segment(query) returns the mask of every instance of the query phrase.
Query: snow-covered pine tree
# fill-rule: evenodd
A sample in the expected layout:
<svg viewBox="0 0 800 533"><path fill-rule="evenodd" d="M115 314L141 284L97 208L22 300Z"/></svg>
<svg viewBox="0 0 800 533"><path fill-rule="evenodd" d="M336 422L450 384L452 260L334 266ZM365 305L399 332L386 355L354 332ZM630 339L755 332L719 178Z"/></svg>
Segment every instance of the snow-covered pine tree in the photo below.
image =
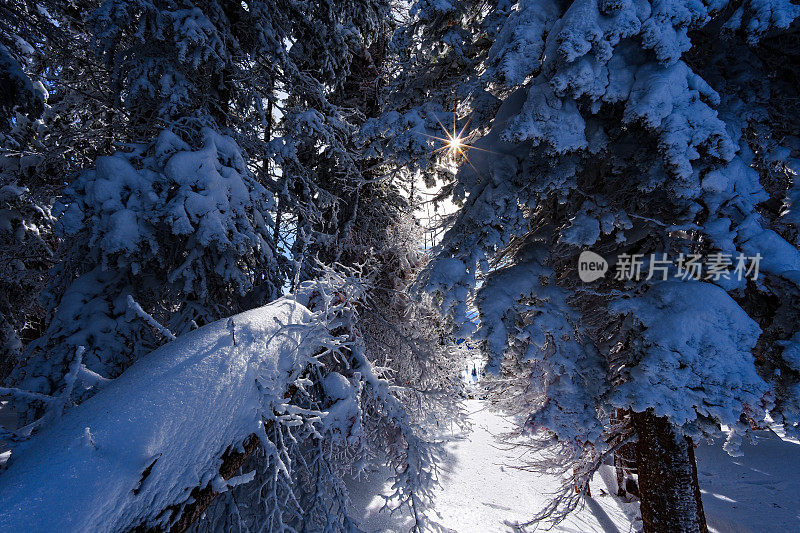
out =
<svg viewBox="0 0 800 533"><path fill-rule="evenodd" d="M29 65L35 44L43 39L43 18L32 3L20 1L2 5L3 16L0 25L0 266L0 357L0 380L6 376L22 351L20 335L33 302L27 296L40 281L37 275L42 271L30 268L35 260L47 259L41 256L42 249L37 250L38 254L32 253L31 242L41 238L38 222L50 219L45 211L37 211L35 202L27 195L28 190L8 174L10 152L19 146L13 131L16 122L36 120L43 110L46 93L44 87L32 79Z"/></svg>
<svg viewBox="0 0 800 533"><path fill-rule="evenodd" d="M245 39L213 1L204 11L167 4L104 1L90 16L98 52L112 74L111 87L118 95L119 112L127 114L126 129L118 136L129 148L100 158L67 189L58 228L65 243L56 278L48 296L56 311L45 335L27 348L24 361L17 368L12 379L23 388L46 394L58 394L71 364L84 365L89 375L116 376L139 355L177 334L242 308L243 298L258 280L273 284L266 297L278 294L270 212L274 203L269 192L254 178L244 152L215 119L221 109L234 112L231 94L215 97L223 72L233 64L243 68L250 56L232 44ZM90 393L95 383L89 377L85 387L76 390L76 401Z"/></svg>
<svg viewBox="0 0 800 533"><path fill-rule="evenodd" d="M376 24L378 28L374 40L353 57L352 65L340 88L333 91L330 100L341 109L348 111L354 138L352 159L356 164L349 172L321 172L329 190L336 191L336 200L327 223L332 232L328 234L324 225L316 231L324 237L309 246L308 253L319 264L336 264L359 270L372 287L361 309L358 326L365 339L367 353L374 363L393 372L395 384L401 387L413 384L421 402L426 389L436 390L441 401L457 376L451 358L452 342L444 331L442 321L426 297L411 293L411 284L426 262L426 255L420 248L423 238L420 224L414 220L414 210L417 200L413 187L408 187L407 174L390 160L386 161L380 155L382 138L375 136L374 121L380 118L389 70L396 59L388 46L395 23L390 14L390 4L386 4ZM435 413L434 404L428 402L426 409L419 408L415 411L430 417ZM454 406L448 401L447 410L454 413Z"/></svg>
<svg viewBox="0 0 800 533"><path fill-rule="evenodd" d="M17 362L24 345L42 334L47 323L39 297L46 282L46 273L54 263L57 245L50 213L54 197L62 192L67 177L97 157L98 149L110 138L106 134L108 91L104 91L105 73L91 53L90 37L82 20L81 9L95 5L91 0L67 4L43 0L35 2L19 1L5 3L1 8L3 15L0 25L0 44L8 53L3 61L2 90L4 120L0 133L0 187L3 191L0 207L4 221L0 230L0 261L3 271L0 301L3 329L0 342L0 377L5 377ZM76 69L91 76L75 76Z"/></svg>
<svg viewBox="0 0 800 533"><path fill-rule="evenodd" d="M434 2L416 2L398 17L400 22L388 46L389 52L385 61L389 74L385 102L380 116L368 120L362 129L362 134L368 139L371 156L390 161L393 173L409 183L409 189L415 190L420 178L430 187L438 183L442 189L441 198L453 195L457 203L463 197L458 193L454 193L453 170L448 151L435 150L438 157L432 157L432 148L441 149L442 143L456 131L479 132L486 128L502 100L488 90L479 77L480 68L497 36L490 21L503 14L492 11L487 14L484 1ZM469 121L456 119L465 115L470 110Z"/></svg>
<svg viewBox="0 0 800 533"><path fill-rule="evenodd" d="M481 317L477 333L489 354L489 369L505 375L506 406L526 415L528 431L544 429L557 440L568 483L561 499L544 513L557 518L574 505L603 458L631 439L637 439L642 515L646 531L703 531L705 526L692 454L692 440L727 435L727 448L734 454L741 436L762 422L767 410L791 434L797 432L797 272L800 266L794 209L796 137L784 124L796 109L787 96L787 73L770 77L766 73L795 56L797 6L784 2L711 3L523 0L488 4L473 20L465 17L471 2L417 2L410 27L452 28L445 40L409 51L431 70L488 36L495 40L486 54L471 55L478 62L457 64L472 97L485 91L503 101L496 113L483 97L475 99L473 118L466 97L457 130L470 118L481 130L490 111L491 129L467 147L451 193L463 205L427 273L427 284L466 333L473 328L468 305L473 296ZM409 149L395 141L404 137L424 142L425 129L396 119L412 112L423 116L451 92L460 94L458 67L453 75L422 77L415 103L401 103L384 130L401 163L415 158ZM587 247L611 260L612 273L590 285L577 277L578 256ZM685 272L689 253L728 261L718 274L706 271L697 281ZM642 280L615 279L623 256L644 258ZM735 266L737 254L761 258L759 279L738 278ZM646 280L651 258L661 259L664 252L684 266Z"/></svg>
<svg viewBox="0 0 800 533"><path fill-rule="evenodd" d="M373 27L379 10L369 3L325 4L305 14L294 5L253 2L237 5L212 1L199 4L164 2L109 1L86 13L94 36L93 41L109 79L90 84L89 94L98 86L117 96L100 113L106 124L86 123L93 132L101 131L105 154L123 148L81 175L68 192L60 228L62 237L70 241L48 298L58 309L45 336L29 348L25 363L19 367L13 381L48 394L56 391L78 344L92 342L86 364L103 375L115 375L134 359L170 337L166 330L178 333L240 309L269 301L279 294L292 265L277 254L279 241L293 240L291 223L287 231L279 225L282 217L319 218L320 209L330 203L330 194L315 185L314 171L301 165L296 154L305 146L342 146L348 132L326 99L326 82L336 87L347 72L350 46ZM92 62L65 64L54 83L56 93L71 95L81 77L97 78ZM272 108L280 108L286 120L276 134ZM85 163L85 149L71 163ZM279 91L289 91L289 96L278 101ZM95 113L79 113L78 120ZM50 347L60 353L51 357Z"/></svg>

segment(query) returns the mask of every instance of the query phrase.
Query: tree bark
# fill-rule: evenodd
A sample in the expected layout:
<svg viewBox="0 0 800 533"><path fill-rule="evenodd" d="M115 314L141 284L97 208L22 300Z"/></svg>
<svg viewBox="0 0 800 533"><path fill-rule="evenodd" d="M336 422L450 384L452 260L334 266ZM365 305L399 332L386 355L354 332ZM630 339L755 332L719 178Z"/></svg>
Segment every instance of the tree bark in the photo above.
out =
<svg viewBox="0 0 800 533"><path fill-rule="evenodd" d="M632 413L633 424L638 436L636 452L643 532L648 533L708 533L698 481L693 445L691 439L678 434L666 418L657 417L650 412Z"/></svg>
<svg viewBox="0 0 800 533"><path fill-rule="evenodd" d="M212 487L212 483L210 482L203 488L196 487L191 494L193 501L183 507L180 517L171 526L170 533L182 533L189 529L203 514L218 494ZM230 480L242 466L247 458L255 451L259 444L259 439L255 434L251 434L249 438L244 442L242 452L235 451L230 448L223 456L223 461L219 471L223 479Z"/></svg>
<svg viewBox="0 0 800 533"><path fill-rule="evenodd" d="M166 513L170 516L171 525L168 533L182 533L189 529L203 514L218 494L212 487L212 481L204 487L195 487L190 494L190 501L182 505L175 505L163 510L160 516ZM255 434L251 434L243 444L243 451L237 451L230 446L222 456L222 464L219 469L220 476L226 480L231 479L242 466L247 458L256 450L259 444L259 437ZM162 533L166 530L161 527L152 527L143 523L132 529L128 533ZM143 474L142 483L148 477L156 460L147 467Z"/></svg>

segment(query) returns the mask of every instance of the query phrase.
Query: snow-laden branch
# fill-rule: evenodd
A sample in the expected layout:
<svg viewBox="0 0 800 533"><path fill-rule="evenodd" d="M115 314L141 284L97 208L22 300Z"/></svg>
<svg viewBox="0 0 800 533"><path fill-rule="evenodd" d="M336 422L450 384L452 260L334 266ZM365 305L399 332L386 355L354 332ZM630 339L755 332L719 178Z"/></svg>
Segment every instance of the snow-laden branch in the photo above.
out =
<svg viewBox="0 0 800 533"><path fill-rule="evenodd" d="M137 303L130 293L127 297L127 303L129 308L162 335L170 340L175 340L176 338L174 334L167 328L160 323L143 309L138 302Z"/></svg>

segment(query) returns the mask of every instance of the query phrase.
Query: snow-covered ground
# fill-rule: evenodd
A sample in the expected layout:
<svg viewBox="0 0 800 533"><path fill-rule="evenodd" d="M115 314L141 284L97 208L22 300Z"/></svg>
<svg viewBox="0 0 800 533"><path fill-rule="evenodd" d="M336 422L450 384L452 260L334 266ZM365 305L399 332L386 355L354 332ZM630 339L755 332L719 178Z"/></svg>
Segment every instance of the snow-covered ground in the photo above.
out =
<svg viewBox="0 0 800 533"><path fill-rule="evenodd" d="M757 445L743 444L741 457L731 457L722 448L721 444L698 447L696 451L700 487L703 494L704 507L710 529L719 533L794 532L800 531L800 442L793 440L783 440L772 432L764 431L759 433Z"/></svg>
<svg viewBox="0 0 800 533"><path fill-rule="evenodd" d="M506 524L528 519L545 505L549 494L557 488L557 478L514 468L520 461L521 450L501 444L497 436L512 429L512 422L490 408L484 400L465 400L472 428L448 446L450 454L448 462L442 466L443 474L434 504L435 518L443 527L461 533L468 533L513 531L513 526ZM636 505L628 505L609 495L605 482L598 475L591 488L594 497L553 531L585 532L631 531L631 522L636 512ZM393 516L379 510L384 502L379 496L365 502L364 519L361 525L368 531L401 531L408 521L407 516L399 513ZM374 482L369 488L355 486L354 500L376 488Z"/></svg>
<svg viewBox="0 0 800 533"><path fill-rule="evenodd" d="M235 317L235 343L229 325L224 321L187 335L148 356L148 372L138 372L136 365L92 399L68 413L0 477L0 494L4 503L0 519L0 530L17 531L24 524L34 530L85 531L88 524L114 529L134 516L144 516L182 498L151 490L174 476L186 476L184 488L206 483L201 473L216 470L197 466L215 461L228 442L239 441L257 427L259 399L254 396L253 375L238 370L258 367L261 372L285 370L295 362L297 345L289 338L275 339L277 322L306 323L309 313L289 300ZM457 428L444 428L451 438L431 514L445 530L467 533L514 531L513 523L529 519L545 505L558 483L554 477L517 469L523 451L500 443L499 437L513 428L513 423L480 398L481 361L467 363L462 374L475 399L464 400L471 427L460 434ZM718 443L697 448L698 467L706 514L711 532L727 533L800 531L800 442L783 439L772 432L759 432L758 445L744 444L742 457L729 457ZM613 468L606 466L591 484L592 498L554 530L565 532L636 532L638 506L611 495L615 492ZM380 475L369 481L352 482L350 489L365 531L395 532L407 530L409 519L403 511L390 515L381 509L384 501L376 494L389 492ZM244 414L228 418L230 435L220 439L219 419L205 415L221 412ZM172 461L160 460L143 486L140 473L153 459L170 454ZM98 413L116 405L117 417L107 418ZM196 440L206 437L219 442L200 446ZM193 392L200 392L204 402L195 406ZM142 392L134 396L120 396L129 389ZM152 421L170 420L164 427L153 426ZM240 392L234 396L224 392L231 386ZM224 397L237 405L217 405ZM46 467L36 457L49 457ZM148 385L128 386L139 379ZM184 413L180 420L167 414ZM138 497L131 489L142 488ZM253 356L261 363L251 366Z"/></svg>
<svg viewBox="0 0 800 533"><path fill-rule="evenodd" d="M472 428L448 446L450 457L442 467L444 474L434 503L435 517L443 527L461 533L514 531L511 523L528 519L543 507L551 493L558 487L554 477L512 468L520 463L521 450L502 445L497 438L512 427L511 422L489 407L488 401L465 400ZM698 446L697 453L701 488L710 531L720 533L753 533L771 530L777 532L800 531L800 443L783 440L772 432L761 432L758 445L743 445L744 457L733 458L723 451L721 443ZM591 488L593 497L554 530L573 532L628 532L637 530L638 505L625 503L612 495L614 477L610 466L594 479ZM408 516L400 512L392 516L381 510L382 498L367 496L381 489L379 481L363 484L353 484L354 499L364 506L364 528L371 532L400 532L408 523Z"/></svg>

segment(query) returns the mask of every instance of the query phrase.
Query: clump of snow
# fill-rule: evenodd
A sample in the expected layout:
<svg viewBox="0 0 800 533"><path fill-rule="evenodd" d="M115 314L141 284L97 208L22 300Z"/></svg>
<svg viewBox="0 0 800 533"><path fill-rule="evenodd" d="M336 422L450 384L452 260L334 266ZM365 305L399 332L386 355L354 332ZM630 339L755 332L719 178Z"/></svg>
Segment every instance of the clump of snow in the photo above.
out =
<svg viewBox="0 0 800 533"><path fill-rule="evenodd" d="M615 390L613 401L617 406L639 412L652 408L656 415L668 417L672 423L695 435L701 434L703 419L730 426L735 429L745 429L739 419L743 413L763 421L768 403L769 387L757 373L751 351L755 346L761 332L755 321L720 287L700 282L667 281L653 285L644 296L612 303L612 310L620 314L630 313L636 323L643 328L632 348L643 357L637 365L624 372L628 380ZM729 435L730 451L736 452L736 430Z"/></svg>
<svg viewBox="0 0 800 533"><path fill-rule="evenodd" d="M518 3L503 26L489 52L489 63L496 65L497 72L511 84L521 84L529 76L535 73L541 65L540 56L544 50L545 44L544 38L550 25L558 18L558 7L556 2L531 0L523 0Z"/></svg>
<svg viewBox="0 0 800 533"><path fill-rule="evenodd" d="M354 394L354 385L344 376L337 372L332 372L323 378L323 387L328 400L332 402L327 408L324 423L334 436L348 443L356 444L358 437L362 432L360 425L361 421L358 400L358 396Z"/></svg>

